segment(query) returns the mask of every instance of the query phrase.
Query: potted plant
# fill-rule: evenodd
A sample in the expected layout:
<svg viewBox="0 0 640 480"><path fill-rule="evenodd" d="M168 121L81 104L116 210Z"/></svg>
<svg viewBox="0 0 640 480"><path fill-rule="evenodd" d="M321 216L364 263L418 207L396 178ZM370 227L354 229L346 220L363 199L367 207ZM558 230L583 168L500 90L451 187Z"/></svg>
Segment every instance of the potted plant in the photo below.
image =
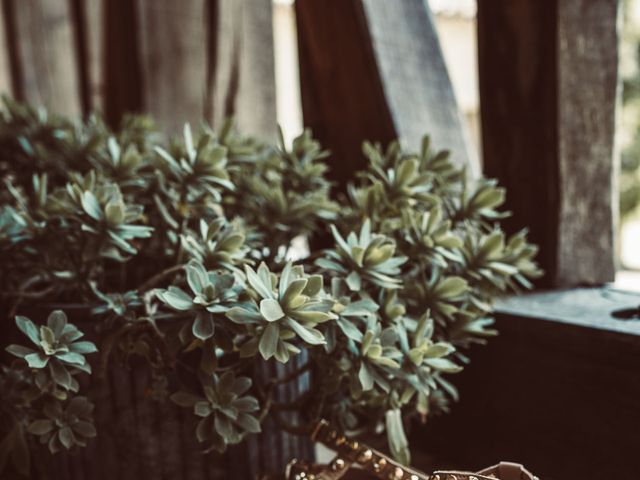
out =
<svg viewBox="0 0 640 480"><path fill-rule="evenodd" d="M524 286L539 273L533 259L537 249L527 243L524 231L508 238L499 228L505 192L490 179L471 180L449 161L447 152L433 151L426 136L420 153L405 152L394 142L384 151L379 145L363 144L368 167L356 175L346 194L333 195L326 176L328 155L306 130L289 145L272 145L239 135L228 121L218 132L204 126L195 134L186 125L183 137L167 143L146 117L127 117L118 131L111 132L99 118L74 122L8 101L0 117L0 174L5 187L0 193L0 297L4 321L17 324L0 378L2 401L0 466L27 475L29 451L38 451L39 476L64 477L93 464L92 478L172 471L172 478L216 478L216 467L251 473L281 469L286 458L307 445L275 434L275 429L303 435L322 417L354 436L385 438L390 452L402 462L410 462L404 428L408 421L442 411L457 393L448 376L466 364L465 348L492 335L491 302L497 295ZM327 248L308 250L328 235ZM248 460L244 448L254 449Z"/></svg>

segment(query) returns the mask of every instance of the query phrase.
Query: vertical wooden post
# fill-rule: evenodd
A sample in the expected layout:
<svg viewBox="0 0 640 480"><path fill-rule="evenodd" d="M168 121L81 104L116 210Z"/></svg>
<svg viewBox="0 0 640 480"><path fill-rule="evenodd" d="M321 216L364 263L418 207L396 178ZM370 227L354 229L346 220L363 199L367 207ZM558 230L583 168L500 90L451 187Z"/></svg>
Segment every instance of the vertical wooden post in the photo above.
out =
<svg viewBox="0 0 640 480"><path fill-rule="evenodd" d="M127 112L139 112L143 109L140 57L138 47L138 36L135 4L130 0L108 0L103 4L105 9L105 71L104 75L105 83L105 99L104 110L106 119L112 127L116 127L120 122L122 115Z"/></svg>
<svg viewBox="0 0 640 480"><path fill-rule="evenodd" d="M243 132L265 139L275 139L277 126L276 116L274 46L271 0L218 0L217 20L214 26L215 30L216 60L211 80L213 93L209 107L211 114L210 120L215 124L220 124L226 117L233 116L239 129Z"/></svg>
<svg viewBox="0 0 640 480"><path fill-rule="evenodd" d="M618 0L479 0L478 7L479 67L485 173L498 178L508 190L508 207L515 215L504 224L512 231L529 225L532 240L541 247L539 259L547 274L543 282L546 286L570 286L601 283L613 280L615 271L614 258L614 145L615 110L617 99L617 34Z"/></svg>
<svg viewBox="0 0 640 480"><path fill-rule="evenodd" d="M11 67L8 46L8 42L6 26L6 15L0 4L0 94L12 94Z"/></svg>
<svg viewBox="0 0 640 480"><path fill-rule="evenodd" d="M87 82L88 96L88 109L91 110L103 111L105 104L105 47L105 15L106 11L105 0L75 0L82 5L82 11L83 17L79 20L84 23L84 41L86 42L85 51L86 58L85 63L85 77Z"/></svg>
<svg viewBox="0 0 640 480"><path fill-rule="evenodd" d="M174 133L182 130L184 123L188 121L196 127L203 120L208 61L207 40L207 18L204 0L191 0L184 2L149 0L138 0L138 19L143 101L144 108L169 132Z"/></svg>
<svg viewBox="0 0 640 480"><path fill-rule="evenodd" d="M397 137L408 148L417 149L422 135L430 132L434 146L451 150L455 161L470 168L474 173L479 171L478 161L469 146L428 6L423 0L405 0L399 3L382 0L297 0L296 5L298 24L302 98L304 121L333 153L332 174L337 181L345 182L364 164L360 150L361 141L368 139L385 143Z"/></svg>
<svg viewBox="0 0 640 480"><path fill-rule="evenodd" d="M49 1L45 0L5 0L3 4L11 41L12 55L12 70L14 93L18 98L36 105L44 105L53 112L73 116L78 115L82 113L79 79L79 65L73 31L73 21L70 3L66 0Z"/></svg>

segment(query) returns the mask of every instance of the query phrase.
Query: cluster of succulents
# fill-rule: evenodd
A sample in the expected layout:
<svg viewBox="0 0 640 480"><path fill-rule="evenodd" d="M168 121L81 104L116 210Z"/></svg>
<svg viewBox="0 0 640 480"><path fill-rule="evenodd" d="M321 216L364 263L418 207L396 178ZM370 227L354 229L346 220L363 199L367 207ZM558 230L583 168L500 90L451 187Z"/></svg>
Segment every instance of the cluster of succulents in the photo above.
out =
<svg viewBox="0 0 640 480"><path fill-rule="evenodd" d="M48 317L45 325L38 327L28 318L16 315L15 321L18 328L31 342L28 347L18 344L12 344L6 347L6 351L18 359L0 372L0 386L3 392L2 414L9 427L1 445L0 472L11 461L17 472L28 476L30 462L25 434L32 434L53 453L66 449L86 446L88 440L96 436L96 431L92 417L93 404L85 397L78 394L80 388L77 376L91 373L91 367L84 355L98 352L94 342L82 340L83 334L73 325L69 323L66 314L59 310L54 310Z"/></svg>
<svg viewBox="0 0 640 480"><path fill-rule="evenodd" d="M204 126L196 133L186 126L183 138L165 142L147 118L131 117L113 132L98 117L76 123L10 102L0 113L0 176L7 188L0 190L0 306L35 345L8 347L18 358L7 372L22 369L47 401L30 401L17 417L25 432L38 436L52 451L82 445L96 433L88 420L92 408L78 394L77 372L91 372L83 354L96 351L57 311L40 327L19 315L33 304L82 304L88 306L83 325L112 340L101 355L100 368L109 368L109 356L132 353L117 344L135 344L134 354L153 359L160 376L180 357L196 358L196 382L170 378L168 396L200 418L196 433L204 449L221 450L260 430L260 423L270 412L296 408L305 425L278 424L299 432L322 416L352 434L367 435L386 430L391 452L404 463L410 459L404 429L408 421L442 410L457 394L449 375L460 370L466 361L464 349L496 333L491 329L492 301L497 295L524 287L539 274L534 258L536 251L523 232L508 237L500 228L505 191L488 179L469 179L465 171L453 165L445 152L432 151L427 136L419 153L407 152L395 142L385 149L365 142L366 169L354 176L344 196L333 192L326 175L331 157L306 130L289 145L273 145L239 135L228 121L217 131ZM309 362L297 371L311 376L309 391L296 401L280 405L268 386L286 379L262 380L258 374L260 362L287 362L304 350ZM303 254L295 246L305 242L325 246ZM158 334L127 338L143 328Z"/></svg>

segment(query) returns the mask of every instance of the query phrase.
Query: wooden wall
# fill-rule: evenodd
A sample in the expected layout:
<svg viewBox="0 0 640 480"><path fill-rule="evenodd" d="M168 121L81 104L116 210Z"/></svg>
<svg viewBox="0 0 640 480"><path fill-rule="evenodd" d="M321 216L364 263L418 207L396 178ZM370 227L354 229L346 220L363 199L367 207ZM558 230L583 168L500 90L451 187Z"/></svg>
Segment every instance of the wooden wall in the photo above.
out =
<svg viewBox="0 0 640 480"><path fill-rule="evenodd" d="M185 2L145 0L3 0L0 12L0 89L20 100L44 106L57 113L76 116L95 110L103 111L112 124L117 124L123 113L134 111L148 112L169 132L179 131L185 121L197 123L203 120L215 123L230 115L235 116L239 126L244 132L274 139L276 130L275 83L271 0L189 0Z"/></svg>

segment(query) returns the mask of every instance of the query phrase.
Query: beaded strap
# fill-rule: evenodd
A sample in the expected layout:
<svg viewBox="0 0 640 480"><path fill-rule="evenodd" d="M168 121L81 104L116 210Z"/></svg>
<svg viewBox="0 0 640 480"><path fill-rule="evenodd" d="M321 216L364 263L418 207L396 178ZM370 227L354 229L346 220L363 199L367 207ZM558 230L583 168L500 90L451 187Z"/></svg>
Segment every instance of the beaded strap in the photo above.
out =
<svg viewBox="0 0 640 480"><path fill-rule="evenodd" d="M429 475L399 464L382 453L356 441L351 441L339 431L333 428L326 421L321 420L313 431L311 438L316 441L337 452L337 456L327 465L321 465L309 464L295 459L290 462L287 468L287 480L337 480L344 476L351 466L355 464L382 480L539 480L519 465L505 462L477 473L453 471L437 471Z"/></svg>

